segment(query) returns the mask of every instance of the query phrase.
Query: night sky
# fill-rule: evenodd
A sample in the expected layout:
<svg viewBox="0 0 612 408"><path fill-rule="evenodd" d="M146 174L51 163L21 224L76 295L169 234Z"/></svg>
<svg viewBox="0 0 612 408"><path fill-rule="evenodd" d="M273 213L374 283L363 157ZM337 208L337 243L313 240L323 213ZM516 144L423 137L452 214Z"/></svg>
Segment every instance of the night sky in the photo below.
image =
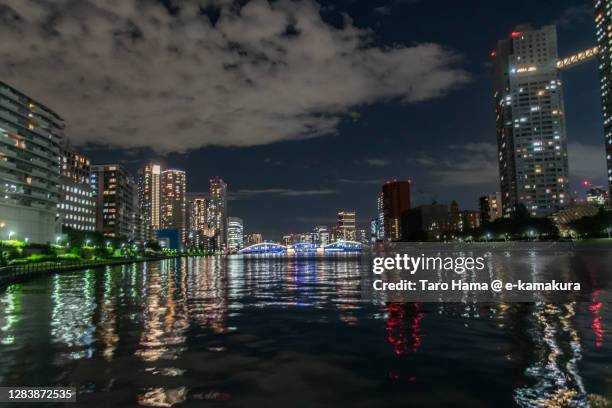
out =
<svg viewBox="0 0 612 408"><path fill-rule="evenodd" d="M66 136L96 163L122 162L133 174L144 162L152 160L187 171L189 191L207 191L209 178L218 174L230 185L229 214L245 219L245 232L262 232L266 238L278 239L283 233L309 231L315 223L333 224L337 210L355 208L360 224L375 216L377 194L384 179L412 178L414 203L458 201L462 208L476 209L479 195L498 190L490 52L519 23L557 24L560 57L594 46L593 8L591 0L459 1L396 0L392 1L248 1L59 0L0 0L0 78L57 111L67 122ZM579 182L586 177L596 185L606 183L597 62L591 61L563 73L572 189L585 194Z"/></svg>

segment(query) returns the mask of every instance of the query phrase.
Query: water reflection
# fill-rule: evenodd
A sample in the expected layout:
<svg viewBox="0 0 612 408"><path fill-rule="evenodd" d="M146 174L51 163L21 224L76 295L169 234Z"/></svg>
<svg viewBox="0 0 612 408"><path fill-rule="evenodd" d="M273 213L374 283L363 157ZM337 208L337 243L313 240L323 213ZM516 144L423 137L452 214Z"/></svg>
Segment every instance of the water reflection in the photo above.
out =
<svg viewBox="0 0 612 408"><path fill-rule="evenodd" d="M373 279L368 258L194 258L106 268L42 277L0 291L0 384L30 384L34 377L41 383L79 386L79 401L104 406L136 404L161 407L179 406L187 402L228 401L235 405L286 405L297 396L306 395L312 404L338 406L353 401L365 406L380 405L383 393L387 404L436 404L443 396L456 405L582 406L610 401L608 362L612 352L605 327L611 316L608 303L601 301L602 294L596 292L589 303L482 304L469 301L450 303L396 303L371 288ZM551 262L535 252L524 259L500 254L487 260L490 268L529 267L533 274L545 273ZM590 258L596 265L609 259ZM392 393L382 392L389 386L394 387Z"/></svg>

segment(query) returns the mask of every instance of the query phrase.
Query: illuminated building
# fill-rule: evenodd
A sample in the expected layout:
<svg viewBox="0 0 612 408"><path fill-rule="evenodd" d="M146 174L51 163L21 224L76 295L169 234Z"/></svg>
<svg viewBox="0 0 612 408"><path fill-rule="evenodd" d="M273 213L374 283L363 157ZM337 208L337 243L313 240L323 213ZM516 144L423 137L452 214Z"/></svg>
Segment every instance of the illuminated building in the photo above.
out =
<svg viewBox="0 0 612 408"><path fill-rule="evenodd" d="M331 243L329 230L327 226L315 226L314 229L312 242L319 245L323 245L323 246L328 244Z"/></svg>
<svg viewBox="0 0 612 408"><path fill-rule="evenodd" d="M491 222L503 216L501 202L501 195L500 191L495 193L480 197L479 201L480 219L480 223L484 224L488 222Z"/></svg>
<svg viewBox="0 0 612 408"><path fill-rule="evenodd" d="M161 229L179 229L182 244L186 242L186 175L184 171L173 169L168 169L161 172L161 200L160 217Z"/></svg>
<svg viewBox="0 0 612 408"><path fill-rule="evenodd" d="M370 243L374 243L379 239L378 236L379 226L378 228L379 222L378 218L372 218L370 221Z"/></svg>
<svg viewBox="0 0 612 408"><path fill-rule="evenodd" d="M382 194L384 221L384 237L391 240L400 240L402 231L402 214L410 208L410 180L393 180L384 182L382 189Z"/></svg>
<svg viewBox="0 0 612 408"><path fill-rule="evenodd" d="M122 165L115 164L91 166L91 181L93 194L96 201L96 229L109 237L124 237L130 239L138 239L138 226L137 197L135 184L132 178Z"/></svg>
<svg viewBox="0 0 612 408"><path fill-rule="evenodd" d="M356 220L355 211L339 211L338 214L338 221L336 227L336 239L343 240L347 240L356 241Z"/></svg>
<svg viewBox="0 0 612 408"><path fill-rule="evenodd" d="M233 252L235 252L243 248L244 244L244 240L243 233L244 230L243 225L243 219L236 217L227 217L227 235L228 249Z"/></svg>
<svg viewBox="0 0 612 408"><path fill-rule="evenodd" d="M208 217L207 219L208 204L207 193L186 193L187 209L188 241L190 246L198 248L202 248L208 239L206 232L208 231Z"/></svg>
<svg viewBox="0 0 612 408"><path fill-rule="evenodd" d="M612 196L612 67L611 63L612 59L612 45L609 40L612 35L612 0L595 0L595 11L596 39L598 46L598 51L600 78L600 87L602 99L603 117L603 121L607 166L608 191Z"/></svg>
<svg viewBox="0 0 612 408"><path fill-rule="evenodd" d="M62 226L83 231L94 231L96 226L96 219L95 202L91 185L91 169L90 162L86 157L71 150L67 144L61 148L60 154L60 201L58 204L58 214L61 220Z"/></svg>
<svg viewBox="0 0 612 408"><path fill-rule="evenodd" d="M60 199L59 186L59 167L60 145L62 141L64 124L63 119L48 108L26 95L0 81L0 240L9 238L39 243L52 242L60 225L56 223L57 207Z"/></svg>
<svg viewBox="0 0 612 408"><path fill-rule="evenodd" d="M383 192L381 191L378 196L377 201L377 227L376 236L379 241L385 239L385 233L384 210L384 203Z"/></svg>
<svg viewBox="0 0 612 408"><path fill-rule="evenodd" d="M245 247L261 243L263 242L263 239L262 234L258 233L253 233L249 234L244 235L244 245Z"/></svg>
<svg viewBox="0 0 612 408"><path fill-rule="evenodd" d="M510 216L518 205L524 205L531 215L540 217L549 215L568 203L568 166L562 85L557 67L557 42L555 26L550 25L536 30L528 26L520 26L506 39L499 41L494 52L495 86L496 125L502 209L504 216Z"/></svg>
<svg viewBox="0 0 612 408"><path fill-rule="evenodd" d="M226 227L227 223L227 185L220 177L216 177L210 180L208 217L209 225L215 230L216 238L216 248L220 250L226 249L227 245Z"/></svg>
<svg viewBox="0 0 612 408"><path fill-rule="evenodd" d="M604 206L608 201L608 192L603 189L598 187L595 187L588 190L586 196L586 201L600 206Z"/></svg>
<svg viewBox="0 0 612 408"><path fill-rule="evenodd" d="M160 192L161 186L161 166L157 164L146 164L139 172L138 190L139 196L139 207L142 218L142 227L145 240L154 240L161 225L160 219L161 211L160 213L161 196Z"/></svg>
<svg viewBox="0 0 612 408"><path fill-rule="evenodd" d="M367 244L370 242L369 231L370 230L363 228L361 228L356 230L356 241L362 243Z"/></svg>

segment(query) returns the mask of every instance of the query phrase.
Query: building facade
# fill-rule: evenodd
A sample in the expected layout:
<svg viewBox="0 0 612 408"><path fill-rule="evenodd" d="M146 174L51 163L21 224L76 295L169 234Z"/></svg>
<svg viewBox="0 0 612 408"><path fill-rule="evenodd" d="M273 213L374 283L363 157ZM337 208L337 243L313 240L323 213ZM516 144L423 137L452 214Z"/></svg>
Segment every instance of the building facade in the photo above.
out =
<svg viewBox="0 0 612 408"><path fill-rule="evenodd" d="M480 223L483 224L494 221L499 218L503 217L502 207L501 200L501 192L497 192L492 194L481 196L479 199Z"/></svg>
<svg viewBox="0 0 612 408"><path fill-rule="evenodd" d="M59 223L57 219L57 209L60 198L59 183L59 166L60 148L63 138L64 123L62 118L51 110L35 100L5 83L0 81L0 239L16 239L39 243L52 242L59 231Z"/></svg>
<svg viewBox="0 0 612 408"><path fill-rule="evenodd" d="M499 172L503 215L508 216L520 205L524 205L532 216L543 217L551 214L569 202L568 167L562 84L559 71L556 66L558 57L556 27L551 25L537 29L527 26L520 26L506 39L499 41L493 54L495 71L494 100L495 98Z"/></svg>
<svg viewBox="0 0 612 408"><path fill-rule="evenodd" d="M189 246L197 248L202 248L209 238L206 234L208 231L208 221L207 217L208 211L208 203L207 194L203 193L186 193L187 209L187 216L188 234L187 239Z"/></svg>
<svg viewBox="0 0 612 408"><path fill-rule="evenodd" d="M356 216L355 211L339 211L338 214L338 219L336 227L336 239L343 240L356 241Z"/></svg>
<svg viewBox="0 0 612 408"><path fill-rule="evenodd" d="M132 240L137 238L139 228L137 224L138 220L136 187L133 179L123 166L116 164L92 165L91 170L91 181L93 194L96 200L96 229L105 236L116 238L122 237Z"/></svg>
<svg viewBox="0 0 612 408"><path fill-rule="evenodd" d="M393 180L384 182L382 189L382 195L384 219L384 230L386 239L397 240L401 239L402 228L401 224L402 220L402 214L410 208L410 181L406 180Z"/></svg>
<svg viewBox="0 0 612 408"><path fill-rule="evenodd" d="M384 210L384 196L382 191L378 194L377 201L377 227L376 236L378 240L384 240L385 238Z"/></svg>
<svg viewBox="0 0 612 408"><path fill-rule="evenodd" d="M221 250L225 250L227 247L227 233L226 229L227 223L227 184L219 177L215 177L210 180L209 189L208 217L209 225L215 231L216 243L216 249Z"/></svg>
<svg viewBox="0 0 612 408"><path fill-rule="evenodd" d="M598 51L600 78L600 85L602 100L603 116L604 138L606 153L607 169L608 191L608 200L612 195L612 45L609 40L612 35L612 0L595 0L595 13L596 39L598 46Z"/></svg>
<svg viewBox="0 0 612 408"><path fill-rule="evenodd" d="M237 252L244 247L244 233L243 219L236 217L227 217L227 235L228 249L233 252Z"/></svg>
<svg viewBox="0 0 612 408"><path fill-rule="evenodd" d="M170 169L161 171L161 185L160 194L161 192L160 219L161 229L178 229L180 233L181 242L185 244L187 235L186 222L187 215L186 200L186 174L183 170Z"/></svg>
<svg viewBox="0 0 612 408"><path fill-rule="evenodd" d="M60 166L60 201L58 205L58 214L61 220L61 226L83 231L94 231L96 227L96 204L91 184L91 165L89 159L80 154L73 151L67 144L61 147Z"/></svg>
<svg viewBox="0 0 612 408"><path fill-rule="evenodd" d="M155 240L157 237L157 232L161 226L161 165L148 163L141 168L138 175L138 189L139 209L142 220L142 229L145 241Z"/></svg>

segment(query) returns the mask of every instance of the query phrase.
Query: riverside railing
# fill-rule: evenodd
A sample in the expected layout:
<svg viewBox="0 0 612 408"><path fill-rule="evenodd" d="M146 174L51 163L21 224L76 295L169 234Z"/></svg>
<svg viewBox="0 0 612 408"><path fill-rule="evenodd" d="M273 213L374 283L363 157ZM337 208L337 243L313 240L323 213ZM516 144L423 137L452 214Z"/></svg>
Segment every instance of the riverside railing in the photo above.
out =
<svg viewBox="0 0 612 408"><path fill-rule="evenodd" d="M17 281L24 278L42 274L63 272L102 266L116 265L132 263L177 258L175 257L156 257L152 258L125 258L109 260L75 260L49 261L37 263L12 265L4 267L0 267L0 286Z"/></svg>

